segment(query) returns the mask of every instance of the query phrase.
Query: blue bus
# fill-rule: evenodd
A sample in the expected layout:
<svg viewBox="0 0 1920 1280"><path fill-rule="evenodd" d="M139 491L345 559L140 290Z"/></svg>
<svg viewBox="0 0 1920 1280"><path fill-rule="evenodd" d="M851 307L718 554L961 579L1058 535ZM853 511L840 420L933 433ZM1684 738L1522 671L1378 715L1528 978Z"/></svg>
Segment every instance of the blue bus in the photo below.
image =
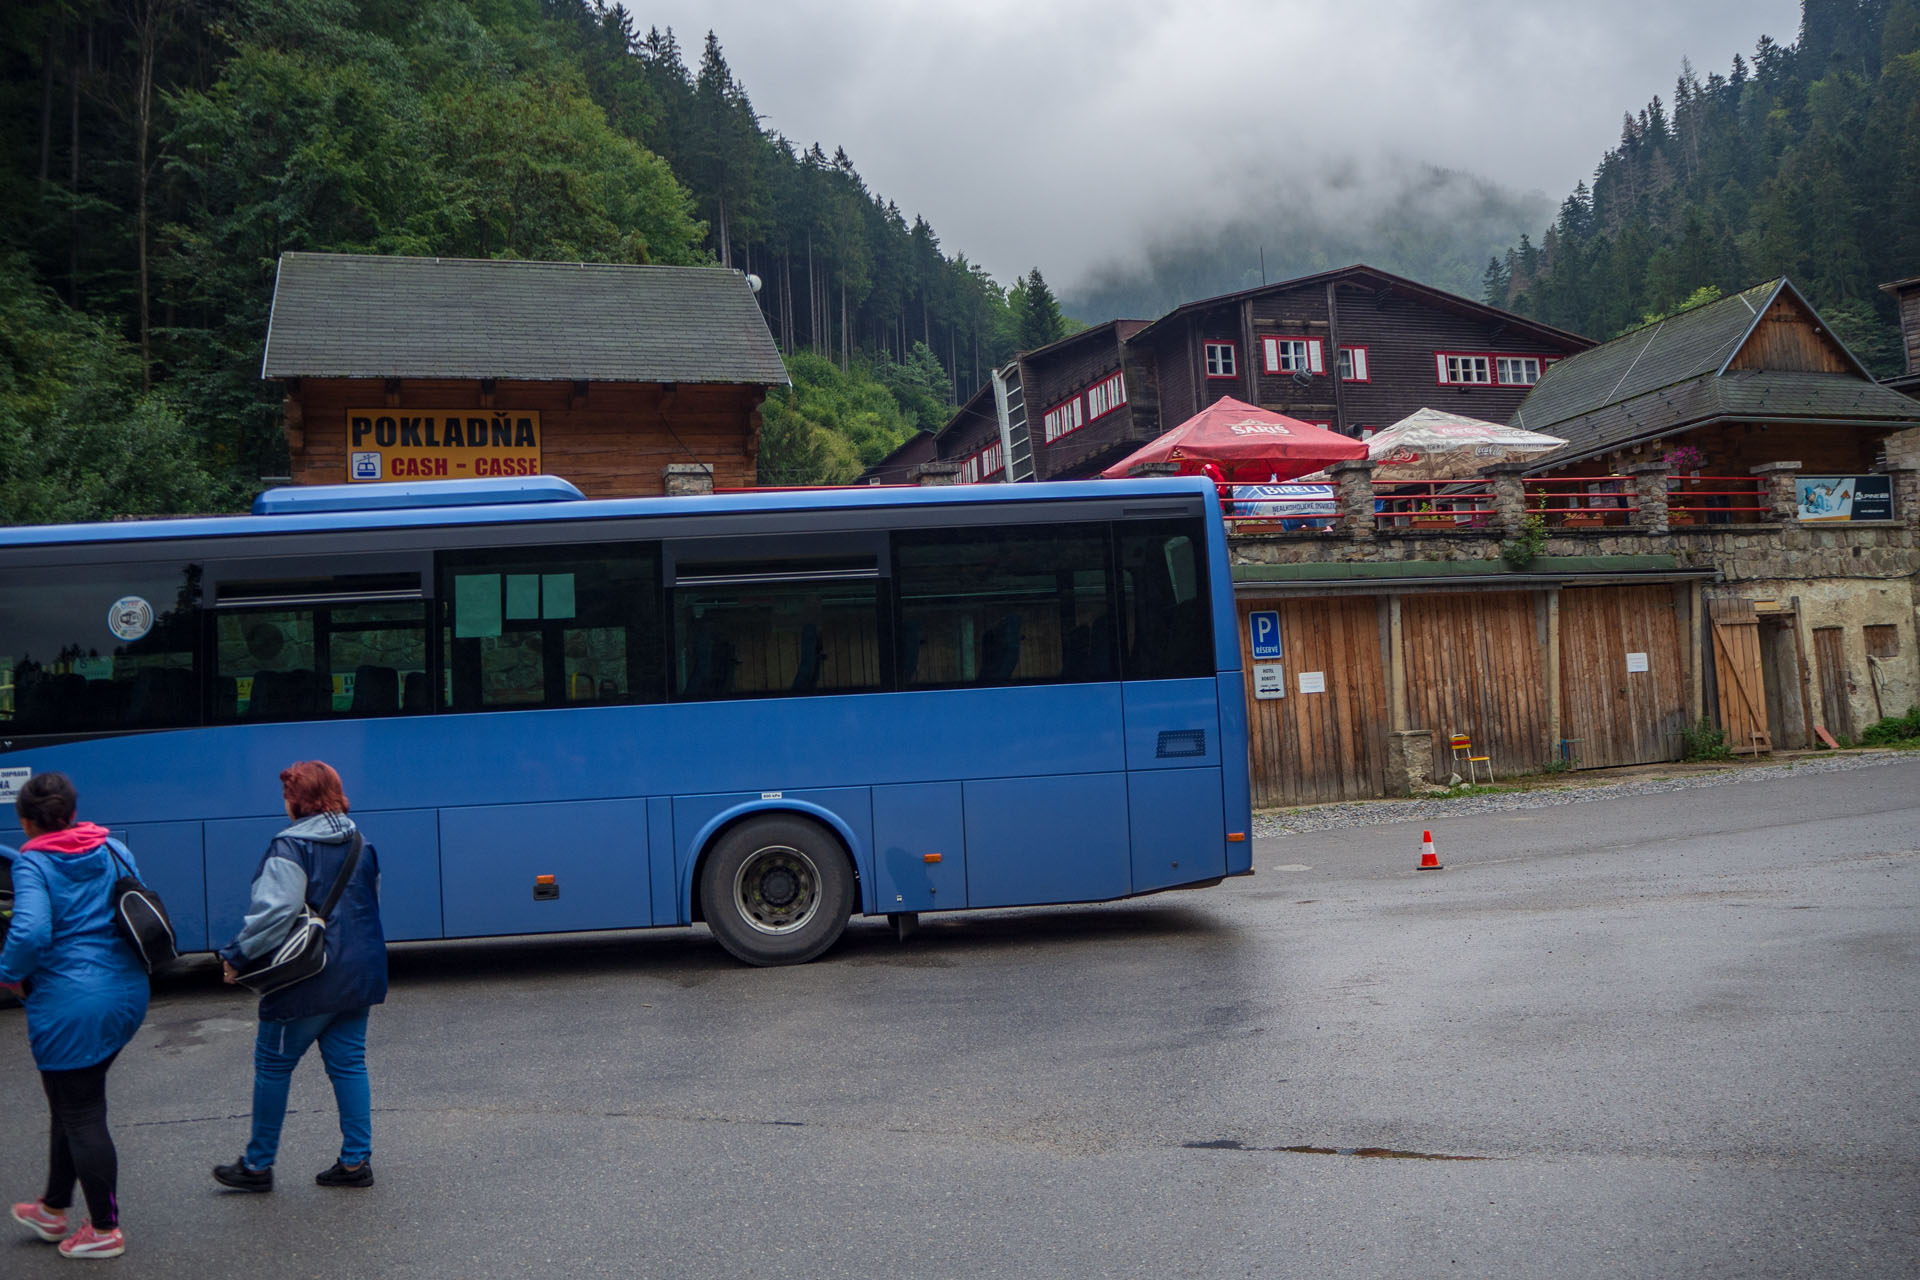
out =
<svg viewBox="0 0 1920 1280"><path fill-rule="evenodd" d="M386 934L394 941L704 924L730 953L753 965L805 962L834 944L854 912L907 924L924 911L1115 900L1250 873L1247 717L1223 526L1211 484L1195 479L754 493L588 501L562 479L532 479L297 487L263 493L248 516L0 529L0 719L0 803L34 772L65 771L81 791L82 815L124 836L171 910L185 952L219 946L239 928L256 859L284 822L275 775L291 761L318 758L336 766L382 864Z"/></svg>

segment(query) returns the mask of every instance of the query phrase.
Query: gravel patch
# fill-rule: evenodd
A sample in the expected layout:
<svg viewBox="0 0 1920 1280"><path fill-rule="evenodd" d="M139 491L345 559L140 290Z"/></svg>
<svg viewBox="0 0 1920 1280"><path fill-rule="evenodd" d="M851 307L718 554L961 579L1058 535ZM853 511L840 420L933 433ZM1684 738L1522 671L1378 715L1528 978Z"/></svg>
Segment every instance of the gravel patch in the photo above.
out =
<svg viewBox="0 0 1920 1280"><path fill-rule="evenodd" d="M1341 828L1418 821L1437 821L1443 818L1525 810L1795 776L1803 776L1899 763L1920 764L1920 757L1911 752L1874 751L1808 758L1777 765L1735 765L1715 770L1604 783L1551 785L1524 790L1407 799L1336 803L1256 813L1253 824L1254 838L1284 837Z"/></svg>

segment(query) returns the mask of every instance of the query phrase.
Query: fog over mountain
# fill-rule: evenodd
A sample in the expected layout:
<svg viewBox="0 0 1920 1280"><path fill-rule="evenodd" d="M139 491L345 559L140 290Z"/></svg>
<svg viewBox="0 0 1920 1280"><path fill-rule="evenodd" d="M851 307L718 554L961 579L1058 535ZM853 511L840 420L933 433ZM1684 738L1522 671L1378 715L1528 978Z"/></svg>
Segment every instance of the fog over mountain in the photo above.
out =
<svg viewBox="0 0 1920 1280"><path fill-rule="evenodd" d="M1541 192L1517 193L1473 174L1420 163L1382 161L1371 164L1335 163L1259 190L1244 191L1223 202L1230 211L1210 225L1165 226L1145 232L1142 246L1098 260L1080 280L1061 289L1063 308L1076 319L1094 324L1110 318L1154 318L1182 303L1360 262L1475 298L1489 257L1504 252L1524 233L1534 235L1550 220L1558 201Z"/></svg>

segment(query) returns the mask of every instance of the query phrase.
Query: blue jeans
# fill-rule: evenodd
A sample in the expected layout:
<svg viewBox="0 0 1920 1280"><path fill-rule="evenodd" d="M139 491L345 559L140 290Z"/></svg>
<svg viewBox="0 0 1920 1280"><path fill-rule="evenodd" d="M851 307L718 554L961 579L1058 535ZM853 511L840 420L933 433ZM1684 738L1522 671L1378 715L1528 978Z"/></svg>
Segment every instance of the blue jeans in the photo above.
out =
<svg viewBox="0 0 1920 1280"><path fill-rule="evenodd" d="M371 1096L365 1061L365 1041L369 1009L365 1008L284 1022L260 1021L256 1043L251 1135L244 1159L247 1166L258 1171L273 1166L286 1113L291 1075L308 1048L318 1041L323 1062L334 1091L342 1137L340 1163L352 1166L369 1159L371 1147Z"/></svg>

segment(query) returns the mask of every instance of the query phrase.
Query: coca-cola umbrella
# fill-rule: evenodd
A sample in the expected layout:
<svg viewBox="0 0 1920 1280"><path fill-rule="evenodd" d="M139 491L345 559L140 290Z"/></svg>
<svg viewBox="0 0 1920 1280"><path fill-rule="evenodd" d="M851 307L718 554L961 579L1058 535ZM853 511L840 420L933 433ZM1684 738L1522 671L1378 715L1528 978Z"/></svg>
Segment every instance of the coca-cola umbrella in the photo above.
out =
<svg viewBox="0 0 1920 1280"><path fill-rule="evenodd" d="M1108 478L1125 478L1133 468L1147 463L1174 462L1185 472L1198 473L1206 462L1215 464L1228 479L1285 481L1339 461L1366 458L1368 449L1364 442L1230 398L1224 398L1101 472Z"/></svg>

